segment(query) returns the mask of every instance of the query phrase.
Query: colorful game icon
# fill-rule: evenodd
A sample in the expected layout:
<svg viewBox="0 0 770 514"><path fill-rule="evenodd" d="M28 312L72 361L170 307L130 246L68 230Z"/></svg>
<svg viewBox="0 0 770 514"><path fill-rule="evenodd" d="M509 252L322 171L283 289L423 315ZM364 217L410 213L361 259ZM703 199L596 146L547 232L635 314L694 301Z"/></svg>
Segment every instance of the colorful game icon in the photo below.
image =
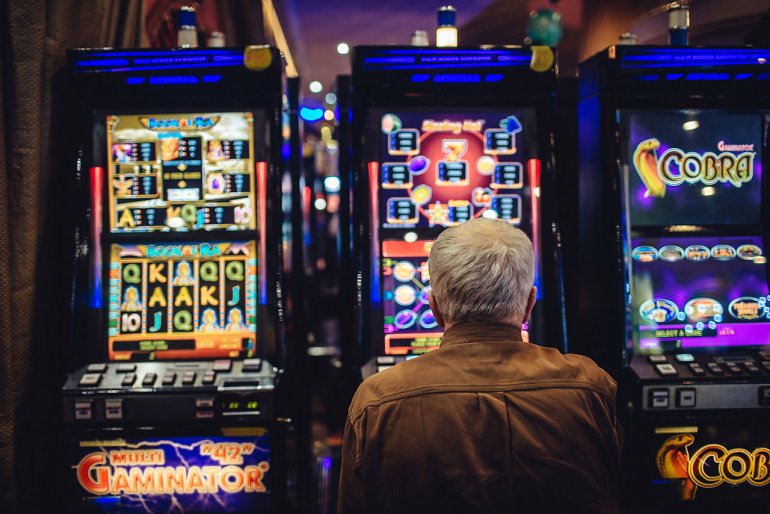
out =
<svg viewBox="0 0 770 514"><path fill-rule="evenodd" d="M411 197L412 202L416 205L421 206L427 204L430 200L432 196L432 189L428 186L423 184L416 187L412 190Z"/></svg>
<svg viewBox="0 0 770 514"><path fill-rule="evenodd" d="M402 123L399 117L393 114L388 113L384 115L381 120L381 128L382 132L387 134L393 131L398 130L402 127Z"/></svg>
<svg viewBox="0 0 770 514"><path fill-rule="evenodd" d="M487 155L482 155L477 159L476 164L476 168L479 174L486 176L491 175L494 171L496 163L495 159L491 156Z"/></svg>
<svg viewBox="0 0 770 514"><path fill-rule="evenodd" d="M745 244L737 247L737 253L738 257L744 260L755 261L756 257L762 256L762 250L758 246L751 244Z"/></svg>
<svg viewBox="0 0 770 514"><path fill-rule="evenodd" d="M405 282L412 280L415 276L416 268L411 262L407 261L400 261L396 263L393 269L393 274L398 281Z"/></svg>
<svg viewBox="0 0 770 514"><path fill-rule="evenodd" d="M445 225L446 223L448 211L447 210L446 205L440 202L436 202L428 209L429 215L429 223L430 227L437 225Z"/></svg>
<svg viewBox="0 0 770 514"><path fill-rule="evenodd" d="M422 327L426 329L431 329L435 328L438 324L436 320L434 315L431 310L427 310L421 314L419 318L419 322Z"/></svg>
<svg viewBox="0 0 770 514"><path fill-rule="evenodd" d="M733 318L743 320L754 320L759 318L762 314L761 305L758 298L745 296L734 299L728 306L728 311Z"/></svg>
<svg viewBox="0 0 770 514"><path fill-rule="evenodd" d="M719 245L715 245L711 250L711 254L714 259L721 261L728 261L734 259L736 256L736 250L732 246L724 244Z"/></svg>
<svg viewBox="0 0 770 514"><path fill-rule="evenodd" d="M408 306L414 303L417 296L415 290L410 285L404 284L397 287L394 291L394 301L398 304L402 306Z"/></svg>
<svg viewBox="0 0 770 514"><path fill-rule="evenodd" d="M419 291L418 296L419 302L426 305L429 304L429 296L431 288L430 289L430 286L424 288Z"/></svg>
<svg viewBox="0 0 770 514"><path fill-rule="evenodd" d="M419 175L425 172L429 168L430 160L426 157L421 155L417 155L410 159L408 164L410 172L414 175Z"/></svg>
<svg viewBox="0 0 770 514"><path fill-rule="evenodd" d="M471 196L471 200L473 204L478 207L482 207L489 206L491 202L493 191L489 188L485 188L477 187L473 189Z"/></svg>
<svg viewBox="0 0 770 514"><path fill-rule="evenodd" d="M633 249L632 256L635 261L642 262L652 262L658 259L658 253L657 249L651 246L643 245L644 246L639 246Z"/></svg>
<svg viewBox="0 0 770 514"><path fill-rule="evenodd" d="M672 301L665 299L651 299L641 304L639 312L641 317L650 322L659 324L668 322L676 318L678 313L678 308Z"/></svg>
<svg viewBox="0 0 770 514"><path fill-rule="evenodd" d="M711 254L710 250L706 246L700 245L690 245L685 250L685 255L688 260L695 262L699 262L707 260L710 258Z"/></svg>
<svg viewBox="0 0 770 514"><path fill-rule="evenodd" d="M685 252L682 248L676 245L668 245L660 248L659 255L660 259L669 262L677 262L683 260Z"/></svg>
<svg viewBox="0 0 770 514"><path fill-rule="evenodd" d="M416 322L418 317L416 313L410 310L406 309L397 313L394 317L394 324L396 328L401 330L409 328Z"/></svg>
<svg viewBox="0 0 770 514"><path fill-rule="evenodd" d="M707 321L711 319L718 321L715 316L721 316L723 309L721 304L715 300L710 298L696 298L686 303L684 311L690 320L695 322L700 321Z"/></svg>

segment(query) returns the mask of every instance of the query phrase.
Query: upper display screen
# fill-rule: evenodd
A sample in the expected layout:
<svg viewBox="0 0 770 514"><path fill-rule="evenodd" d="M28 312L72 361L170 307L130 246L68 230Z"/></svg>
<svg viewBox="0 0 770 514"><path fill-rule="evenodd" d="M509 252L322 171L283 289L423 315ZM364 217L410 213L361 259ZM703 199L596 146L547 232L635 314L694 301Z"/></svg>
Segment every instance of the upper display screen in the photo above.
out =
<svg viewBox="0 0 770 514"><path fill-rule="evenodd" d="M633 226L748 224L757 223L760 218L762 171L762 148L764 119L761 113L737 113L726 111L709 110L705 111L667 111L621 112L627 130L630 222Z"/></svg>
<svg viewBox="0 0 770 514"><path fill-rule="evenodd" d="M256 242L209 242L205 243L112 245L109 273L109 294L108 335L110 360L198 359L250 357L254 355L256 342L257 276Z"/></svg>
<svg viewBox="0 0 770 514"><path fill-rule="evenodd" d="M184 231L220 229L255 229L254 138L253 115L249 113L200 113L185 114L111 115L107 117L107 147L109 166L108 178L110 228L112 232Z"/></svg>
<svg viewBox="0 0 770 514"><path fill-rule="evenodd" d="M632 239L632 334L635 350L644 353L663 350L770 345L770 298L766 270L767 265L761 237L723 237L653 238L649 237Z"/></svg>
<svg viewBox="0 0 770 514"><path fill-rule="evenodd" d="M370 163L370 171L376 170L379 190L379 215L382 228L423 228L452 226L480 216L505 220L528 231L528 213L533 175L539 173L535 133L534 111L525 109L514 112L433 113L419 112L390 112L377 114L382 143L380 161Z"/></svg>

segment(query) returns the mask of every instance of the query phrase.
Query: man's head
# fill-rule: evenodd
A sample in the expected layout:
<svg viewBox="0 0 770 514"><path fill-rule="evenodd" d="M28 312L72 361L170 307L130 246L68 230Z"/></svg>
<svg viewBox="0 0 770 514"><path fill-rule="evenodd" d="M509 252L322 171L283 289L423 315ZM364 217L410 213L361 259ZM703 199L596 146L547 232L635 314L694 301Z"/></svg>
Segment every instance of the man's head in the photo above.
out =
<svg viewBox="0 0 770 514"><path fill-rule="evenodd" d="M527 321L535 302L534 274L535 266L533 247L527 236L520 230L503 221L479 218L445 230L432 246L429 259L429 268L431 288L430 305L439 324L446 328L456 323L472 321L498 321L519 325Z"/></svg>

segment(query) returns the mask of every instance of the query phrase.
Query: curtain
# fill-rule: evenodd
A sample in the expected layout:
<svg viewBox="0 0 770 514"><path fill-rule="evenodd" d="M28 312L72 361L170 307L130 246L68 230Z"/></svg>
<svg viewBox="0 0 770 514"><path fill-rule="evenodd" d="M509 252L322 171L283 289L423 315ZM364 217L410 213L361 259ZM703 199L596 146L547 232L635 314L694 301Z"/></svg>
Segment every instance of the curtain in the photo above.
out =
<svg viewBox="0 0 770 514"><path fill-rule="evenodd" d="M62 221L74 207L65 193L74 177L74 150L56 147L57 135L68 129L68 121L55 116L62 105L55 95L68 48L85 47L135 47L144 44L142 0L7 0L0 3L0 511L10 514L17 513L61 512L63 499L56 492L62 476L61 439L59 392L68 363L66 325L71 276L67 273L75 236Z"/></svg>

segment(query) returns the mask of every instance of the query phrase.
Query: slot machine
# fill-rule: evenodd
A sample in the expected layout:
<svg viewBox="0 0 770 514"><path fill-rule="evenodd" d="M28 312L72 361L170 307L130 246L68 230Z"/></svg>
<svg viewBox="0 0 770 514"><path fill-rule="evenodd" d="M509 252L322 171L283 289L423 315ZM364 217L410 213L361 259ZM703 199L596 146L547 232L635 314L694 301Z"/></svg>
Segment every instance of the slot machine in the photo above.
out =
<svg viewBox="0 0 770 514"><path fill-rule="evenodd" d="M532 341L564 350L566 346L560 262L554 198L553 126L556 77L552 50L515 47L483 48L358 47L354 50L351 105L352 109L353 272L355 311L352 355L365 376L437 348L443 335L428 305L429 281L428 257L432 243L444 229L480 217L503 220L524 230L531 238L536 252L538 301L526 331ZM538 69L540 52L552 59Z"/></svg>
<svg viewBox="0 0 770 514"><path fill-rule="evenodd" d="M240 48L165 50L77 50L68 52L68 79L71 109L70 147L78 149L76 176L77 245L75 253L71 348L75 367L62 389L62 406L70 453L67 476L72 512L285 512L290 507L289 408L280 395L280 380L286 360L281 283L281 157L282 61L278 51L268 46Z"/></svg>
<svg viewBox="0 0 770 514"><path fill-rule="evenodd" d="M768 50L751 48L615 46L581 63L579 116L580 136L580 324L575 342L580 352L589 354L619 379L619 410L626 432L623 485L628 503L675 509L727 508L768 501L770 431L770 290L768 286L768 180L764 178L770 117Z"/></svg>

